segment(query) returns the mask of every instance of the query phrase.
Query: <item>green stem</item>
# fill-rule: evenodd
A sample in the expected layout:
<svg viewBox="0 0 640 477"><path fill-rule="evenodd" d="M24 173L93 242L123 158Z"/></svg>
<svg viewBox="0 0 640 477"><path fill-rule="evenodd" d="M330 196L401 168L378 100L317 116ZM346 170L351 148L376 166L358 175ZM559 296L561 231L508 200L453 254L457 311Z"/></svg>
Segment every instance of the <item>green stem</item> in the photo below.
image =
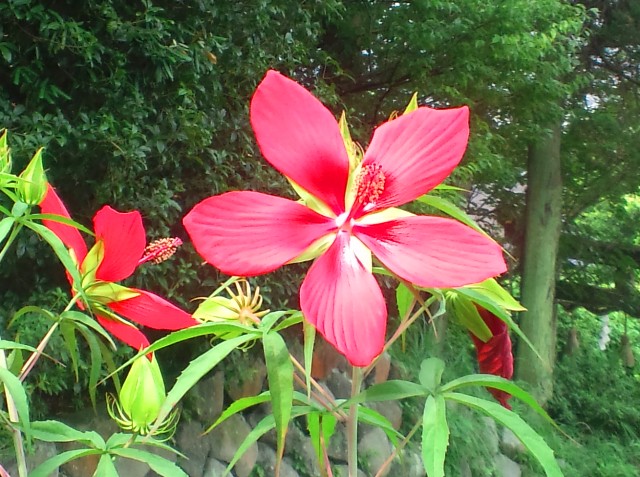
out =
<svg viewBox="0 0 640 477"><path fill-rule="evenodd" d="M358 473L358 466L357 451L358 437L357 433L358 425L358 412L359 404L354 402L349 409L349 415L347 421L348 457L348 469L349 477L357 477ZM352 377L352 384L351 397L352 399L359 394L361 387L363 376L363 369L359 367L353 366Z"/></svg>
<svg viewBox="0 0 640 477"><path fill-rule="evenodd" d="M39 358L42 354L51 337L59 325L59 321L53 322L53 324L37 346L36 351L33 352L22 367L18 378L22 381L24 381L29 373L33 368Z"/></svg>
<svg viewBox="0 0 640 477"><path fill-rule="evenodd" d="M11 426L10 430L12 434L18 468L18 477L27 477L27 472L26 457L23 440L21 432L17 427ZM19 422L18 414L12 397L7 388L5 386L5 397L10 421L13 423ZM7 361L4 349L0 349L0 367L8 369Z"/></svg>

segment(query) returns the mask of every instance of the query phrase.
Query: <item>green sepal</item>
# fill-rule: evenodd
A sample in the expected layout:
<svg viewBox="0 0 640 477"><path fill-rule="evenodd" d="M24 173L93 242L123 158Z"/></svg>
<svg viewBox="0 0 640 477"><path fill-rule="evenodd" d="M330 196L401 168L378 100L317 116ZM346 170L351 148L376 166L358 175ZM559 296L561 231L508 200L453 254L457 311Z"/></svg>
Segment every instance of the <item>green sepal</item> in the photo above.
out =
<svg viewBox="0 0 640 477"><path fill-rule="evenodd" d="M111 282L96 282L90 286L85 290L88 298L92 301L103 304L107 304L122 301L140 296L140 293L130 288Z"/></svg>
<svg viewBox="0 0 640 477"><path fill-rule="evenodd" d="M417 94L418 93L414 93L412 96L410 101L404 111L403 114L407 114L414 111L418 109Z"/></svg>
<svg viewBox="0 0 640 477"><path fill-rule="evenodd" d="M448 291L446 294L446 299L453 314L464 327L468 329L471 333L484 342L488 341L493 335L491 331L480 315L476 307L471 300L455 291Z"/></svg>

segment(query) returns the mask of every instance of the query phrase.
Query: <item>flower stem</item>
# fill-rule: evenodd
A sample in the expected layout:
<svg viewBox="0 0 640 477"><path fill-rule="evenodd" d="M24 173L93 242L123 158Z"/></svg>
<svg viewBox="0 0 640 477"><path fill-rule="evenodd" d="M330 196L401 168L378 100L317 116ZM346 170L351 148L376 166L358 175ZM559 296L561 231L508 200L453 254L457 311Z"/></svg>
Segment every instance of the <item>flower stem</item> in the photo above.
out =
<svg viewBox="0 0 640 477"><path fill-rule="evenodd" d="M53 324L37 346L36 351L33 352L24 364L20 371L19 378L22 381L24 381L31 370L32 370L40 356L42 355L44 349L48 343L51 337L59 325L59 321L53 322Z"/></svg>
<svg viewBox="0 0 640 477"><path fill-rule="evenodd" d="M353 403L349 409L349 414L347 422L348 468L349 477L357 477L358 468L357 451L358 437L357 433L358 425L358 403ZM352 376L352 384L351 397L352 399L359 394L363 377L363 369L353 365Z"/></svg>
<svg viewBox="0 0 640 477"><path fill-rule="evenodd" d="M27 472L26 457L24 449L24 445L21 431L16 427L11 426L11 431L13 439L18 469L18 477L27 477ZM15 423L19 422L18 414L13 400L9 391L5 386L5 397L10 421ZM0 367L8 370L8 365L4 349L0 349Z"/></svg>

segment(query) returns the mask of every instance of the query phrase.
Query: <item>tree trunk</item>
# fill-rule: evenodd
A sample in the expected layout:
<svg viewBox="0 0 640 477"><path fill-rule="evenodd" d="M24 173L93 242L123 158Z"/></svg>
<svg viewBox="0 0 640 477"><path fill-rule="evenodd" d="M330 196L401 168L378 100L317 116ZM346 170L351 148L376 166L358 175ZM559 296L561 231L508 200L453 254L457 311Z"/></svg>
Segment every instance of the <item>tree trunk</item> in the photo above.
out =
<svg viewBox="0 0 640 477"><path fill-rule="evenodd" d="M516 377L530 384L532 392L543 406L551 397L553 390L552 374L555 358L556 330L555 317L555 303L556 259L561 228L562 196L561 162L560 157L561 130L559 124L553 127L550 134L541 138L530 147L528 161L526 210L521 292L522 304L529 310L521 315L520 326L542 358L538 357L527 344L520 342L517 350L516 363Z"/></svg>

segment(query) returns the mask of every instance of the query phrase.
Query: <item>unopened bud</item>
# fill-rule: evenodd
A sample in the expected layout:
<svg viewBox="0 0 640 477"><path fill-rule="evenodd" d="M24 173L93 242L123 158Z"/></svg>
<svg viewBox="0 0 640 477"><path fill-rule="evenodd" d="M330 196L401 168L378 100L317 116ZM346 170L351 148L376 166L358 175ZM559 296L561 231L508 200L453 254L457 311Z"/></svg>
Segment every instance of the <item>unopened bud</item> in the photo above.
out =
<svg viewBox="0 0 640 477"><path fill-rule="evenodd" d="M18 190L22 201L30 206L37 205L41 203L45 196L47 191L47 181L42 162L42 153L43 149L41 148L35 154L23 172L19 176L21 180L18 184Z"/></svg>

